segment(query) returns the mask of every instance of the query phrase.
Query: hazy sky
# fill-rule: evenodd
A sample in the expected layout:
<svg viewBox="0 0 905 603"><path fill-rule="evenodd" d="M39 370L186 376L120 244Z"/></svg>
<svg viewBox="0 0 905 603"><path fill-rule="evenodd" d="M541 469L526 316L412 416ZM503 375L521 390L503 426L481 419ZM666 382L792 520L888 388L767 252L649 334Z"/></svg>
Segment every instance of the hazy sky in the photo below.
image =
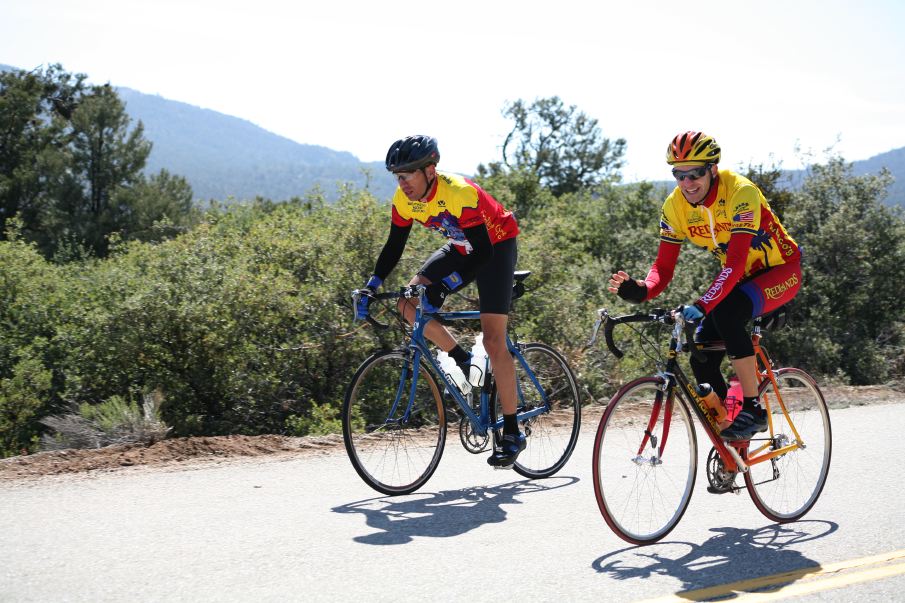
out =
<svg viewBox="0 0 905 603"><path fill-rule="evenodd" d="M664 159L667 142L678 132L697 128L714 136L723 148L723 164L728 167L779 161L787 168L801 167L796 146L821 158L830 145L850 162L905 145L905 3L899 0L823 1L783 0L690 2L573 0L465 0L429 2L225 0L0 0L0 62L25 69L60 62L67 71L86 73L91 83L110 83L240 117L297 142L348 151L365 161L382 160L391 141L411 133L429 133L439 138L443 168L472 174L477 164L501 159L500 146L512 123L501 116L505 103L556 95L597 120L605 137L627 139L625 180L669 178Z"/></svg>

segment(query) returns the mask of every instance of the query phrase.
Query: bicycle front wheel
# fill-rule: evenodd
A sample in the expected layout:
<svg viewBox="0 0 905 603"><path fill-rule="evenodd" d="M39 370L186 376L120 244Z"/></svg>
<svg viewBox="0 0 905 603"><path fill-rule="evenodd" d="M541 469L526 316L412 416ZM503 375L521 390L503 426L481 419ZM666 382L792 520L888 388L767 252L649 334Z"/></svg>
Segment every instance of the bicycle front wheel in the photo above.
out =
<svg viewBox="0 0 905 603"><path fill-rule="evenodd" d="M388 495L408 494L422 486L436 470L443 452L446 435L445 411L439 386L423 360L416 374L411 354L406 351L382 351L368 358L357 370L345 395L342 417L344 442L349 458L360 477L375 490Z"/></svg>
<svg viewBox="0 0 905 603"><path fill-rule="evenodd" d="M577 382L565 359L552 347L539 343L524 344L520 351L529 370L516 359L516 374L519 414L541 408L546 411L523 422L521 426L527 436L527 447L519 456L513 467L516 472L527 478L540 478L552 476L565 465L573 451L579 434L581 414L580 397Z"/></svg>
<svg viewBox="0 0 905 603"><path fill-rule="evenodd" d="M767 517L779 523L795 521L807 513L816 502L826 482L830 463L832 443L830 420L826 403L815 381L805 371L795 368L782 368L775 371L778 393L770 381L761 382L760 400L770 403L772 429L766 441L756 438L750 441L748 456L752 458L798 443L800 446L763 462L752 464L745 476L747 489L756 507ZM783 413L780 400L789 415Z"/></svg>
<svg viewBox="0 0 905 603"><path fill-rule="evenodd" d="M688 506L695 480L697 457L696 437L691 415L683 402L676 398L674 390L664 391L664 380L659 377L645 377L627 384L611 399L599 423L593 450L593 479L598 506L607 524L619 537L633 544L645 545L658 541L669 533L678 523Z"/></svg>

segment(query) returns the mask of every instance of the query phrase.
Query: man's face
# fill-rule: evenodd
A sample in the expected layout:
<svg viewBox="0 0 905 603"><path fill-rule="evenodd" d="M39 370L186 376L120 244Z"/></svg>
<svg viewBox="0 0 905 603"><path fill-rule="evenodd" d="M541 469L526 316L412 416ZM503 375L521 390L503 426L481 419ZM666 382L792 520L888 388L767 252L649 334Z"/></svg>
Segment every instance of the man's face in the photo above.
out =
<svg viewBox="0 0 905 603"><path fill-rule="evenodd" d="M676 179L678 185L687 201L696 205L702 202L707 195L713 182L715 166L709 166L702 164L692 164L694 165L677 166L672 170L673 175Z"/></svg>
<svg viewBox="0 0 905 603"><path fill-rule="evenodd" d="M412 201L416 201L422 199L426 192L428 182L433 176L435 168L432 164L423 169L410 172L393 172L399 186L408 199Z"/></svg>

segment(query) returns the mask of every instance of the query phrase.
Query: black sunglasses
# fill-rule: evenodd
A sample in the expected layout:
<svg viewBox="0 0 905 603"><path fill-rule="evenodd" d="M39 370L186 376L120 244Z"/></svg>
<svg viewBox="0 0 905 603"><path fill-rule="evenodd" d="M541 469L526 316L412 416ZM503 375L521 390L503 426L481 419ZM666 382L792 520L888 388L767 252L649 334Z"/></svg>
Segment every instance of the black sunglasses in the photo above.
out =
<svg viewBox="0 0 905 603"><path fill-rule="evenodd" d="M691 181L694 181L704 176L709 170L709 164L704 166L685 170L672 169L672 174L676 180L680 182L687 178Z"/></svg>

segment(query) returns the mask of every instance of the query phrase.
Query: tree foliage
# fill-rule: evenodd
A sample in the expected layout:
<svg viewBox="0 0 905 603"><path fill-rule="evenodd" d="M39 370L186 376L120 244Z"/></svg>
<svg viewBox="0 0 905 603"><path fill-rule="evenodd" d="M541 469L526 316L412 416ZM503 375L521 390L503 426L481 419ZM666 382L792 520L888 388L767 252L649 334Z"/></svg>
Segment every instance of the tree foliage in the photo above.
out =
<svg viewBox="0 0 905 603"><path fill-rule="evenodd" d="M603 182L617 182L620 178L619 170L623 164L626 141L622 139L611 140L603 136L597 120L578 110L574 105L567 107L558 96L538 99L528 106L523 100L518 100L504 107L503 115L513 120L513 127L503 143L503 163L512 170L526 170L537 175L540 182L556 196L592 187Z"/></svg>
<svg viewBox="0 0 905 603"><path fill-rule="evenodd" d="M795 305L802 327L787 335L796 343L788 350L794 358L822 373L836 372L846 380L856 384L876 383L891 379L901 367L905 342L905 318L902 311L905 297L905 224L901 211L884 205L882 201L891 180L887 171L876 175L854 176L851 165L834 156L825 163L812 166L801 190L795 192L787 221L803 250L804 283Z"/></svg>
<svg viewBox="0 0 905 603"><path fill-rule="evenodd" d="M63 150L66 125L80 96L85 92L84 76L65 73L58 64L43 70L28 72L0 72L0 236L7 231L6 223L18 215L27 230L36 230L46 197L46 183L64 170Z"/></svg>
<svg viewBox="0 0 905 603"><path fill-rule="evenodd" d="M152 144L144 139L142 123L132 125L122 102L110 85L87 86L85 76L66 73L58 64L43 70L0 73L0 221L0 227L16 215L21 219L21 236L36 243L45 256L64 260L91 255L103 258L108 252L111 234L117 233L120 238L148 240L171 234L192 223L191 190L185 180L164 171L148 179L143 172Z"/></svg>

